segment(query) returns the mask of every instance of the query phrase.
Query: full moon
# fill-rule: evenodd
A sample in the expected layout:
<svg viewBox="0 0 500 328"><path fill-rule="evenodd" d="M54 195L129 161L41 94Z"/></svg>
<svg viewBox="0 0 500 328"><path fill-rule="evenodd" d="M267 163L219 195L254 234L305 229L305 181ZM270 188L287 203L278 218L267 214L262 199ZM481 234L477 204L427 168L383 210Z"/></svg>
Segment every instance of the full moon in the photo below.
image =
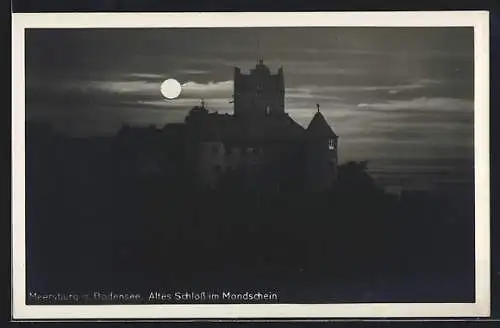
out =
<svg viewBox="0 0 500 328"><path fill-rule="evenodd" d="M168 99L173 99L177 98L180 94L182 90L182 87L180 83L175 79L168 79L161 83L161 92L164 97Z"/></svg>

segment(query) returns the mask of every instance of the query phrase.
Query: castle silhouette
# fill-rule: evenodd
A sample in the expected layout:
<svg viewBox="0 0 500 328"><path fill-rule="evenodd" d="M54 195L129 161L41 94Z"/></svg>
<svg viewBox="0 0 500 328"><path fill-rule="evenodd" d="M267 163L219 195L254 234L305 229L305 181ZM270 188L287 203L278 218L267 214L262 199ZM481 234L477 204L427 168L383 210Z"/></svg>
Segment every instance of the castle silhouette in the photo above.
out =
<svg viewBox="0 0 500 328"><path fill-rule="evenodd" d="M221 188L230 181L237 185L271 191L290 190L304 190L319 191L329 189L337 178L338 164L337 148L338 138L321 113L318 103L317 111L306 129L294 121L285 110L285 88L283 68L279 68L276 74L272 74L261 58L249 74L242 73L240 68L234 67L234 92L233 96L234 114L221 114L209 111L203 102L190 110L185 119L187 150L186 155L187 165L194 182L199 188L216 189Z"/></svg>

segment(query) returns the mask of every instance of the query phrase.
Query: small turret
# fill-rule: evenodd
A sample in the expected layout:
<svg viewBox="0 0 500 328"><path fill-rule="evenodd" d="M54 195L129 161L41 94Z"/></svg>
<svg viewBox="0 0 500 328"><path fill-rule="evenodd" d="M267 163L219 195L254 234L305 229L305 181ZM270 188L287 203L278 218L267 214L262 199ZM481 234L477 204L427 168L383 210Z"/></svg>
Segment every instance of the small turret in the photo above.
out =
<svg viewBox="0 0 500 328"><path fill-rule="evenodd" d="M337 178L338 164L337 149L338 137L326 121L320 110L319 104L316 104L317 110L306 130L308 136L307 149L306 184L311 190L321 190L328 189Z"/></svg>

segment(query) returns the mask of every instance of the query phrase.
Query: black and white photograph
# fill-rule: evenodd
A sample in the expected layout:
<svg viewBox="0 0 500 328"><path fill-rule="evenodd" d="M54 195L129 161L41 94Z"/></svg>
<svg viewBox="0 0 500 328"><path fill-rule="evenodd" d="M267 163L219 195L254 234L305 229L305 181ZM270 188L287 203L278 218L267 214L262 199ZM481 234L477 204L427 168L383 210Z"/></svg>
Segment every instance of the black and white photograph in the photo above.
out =
<svg viewBox="0 0 500 328"><path fill-rule="evenodd" d="M264 14L212 14L200 17L190 13L184 25L173 26L180 18L141 17L144 25L123 26L123 19L117 19L81 14L59 20L42 19L43 23L19 24L17 61L23 69L13 68L13 80L18 87L13 104L13 142L23 147L13 157L23 162L19 167L18 207L14 206L14 245L23 253L14 264L19 280L15 297L24 316L94 317L126 317L141 317L141 311L155 317L292 317L441 316L485 316L489 310L488 92L487 52L487 15L462 13L455 22L451 13L436 23L424 17L420 20L393 13L395 20L372 14L379 24L363 24L364 17L295 16L289 24L268 25L273 20ZM107 313L105 305L121 305ZM219 20L214 26L202 25Z"/></svg>

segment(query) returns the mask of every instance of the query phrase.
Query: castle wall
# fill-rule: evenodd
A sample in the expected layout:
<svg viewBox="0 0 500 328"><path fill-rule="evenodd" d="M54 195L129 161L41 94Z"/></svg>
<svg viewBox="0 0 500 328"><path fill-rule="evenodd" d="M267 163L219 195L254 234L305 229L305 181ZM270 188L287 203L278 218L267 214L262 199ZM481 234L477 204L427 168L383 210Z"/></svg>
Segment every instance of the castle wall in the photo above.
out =
<svg viewBox="0 0 500 328"><path fill-rule="evenodd" d="M315 191L321 191L330 188L337 179L338 175L338 168L337 147L335 144L335 149L330 149L328 139L312 140L307 144L305 152L306 153L305 170L305 185L308 190Z"/></svg>
<svg viewBox="0 0 500 328"><path fill-rule="evenodd" d="M196 170L200 187L213 189L217 188L220 179L229 172L240 172L248 185L252 185L257 183L257 177L262 169L263 157L262 149L258 147L225 146L222 142L212 141L203 141L198 146L198 153L196 161L197 165Z"/></svg>
<svg viewBox="0 0 500 328"><path fill-rule="evenodd" d="M262 165L263 165L264 156L262 148L257 145L251 146L247 146L235 147L231 148L231 152L226 155L226 165L227 171L238 172L244 183L248 187L255 187L261 184L261 176L263 169Z"/></svg>
<svg viewBox="0 0 500 328"><path fill-rule="evenodd" d="M272 188L293 189L302 186L311 191L321 191L330 188L337 178L338 163L336 145L334 150L329 148L328 139L305 142L302 152L294 146L279 144L263 148L259 147L225 146L222 142L214 141L203 141L198 146L198 153L196 161L196 170L199 186L205 189L217 189L220 179L229 173L237 173L245 187L255 187L266 189Z"/></svg>
<svg viewBox="0 0 500 328"><path fill-rule="evenodd" d="M226 169L225 154L225 149L222 142L214 141L205 141L200 143L198 147L197 172L198 173L200 186L204 188L206 187L211 189L216 188L219 179Z"/></svg>

